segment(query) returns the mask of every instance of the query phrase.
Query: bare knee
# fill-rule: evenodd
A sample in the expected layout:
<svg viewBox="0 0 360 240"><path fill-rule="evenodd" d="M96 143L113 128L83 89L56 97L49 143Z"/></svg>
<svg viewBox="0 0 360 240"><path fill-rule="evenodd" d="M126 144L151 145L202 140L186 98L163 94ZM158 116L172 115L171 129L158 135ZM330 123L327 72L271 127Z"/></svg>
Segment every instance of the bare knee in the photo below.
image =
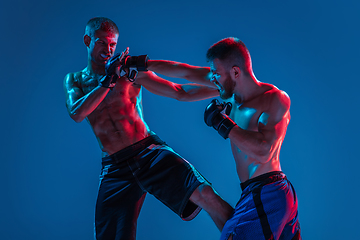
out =
<svg viewBox="0 0 360 240"><path fill-rule="evenodd" d="M207 199L219 198L219 196L213 188L213 187L208 184L204 184L206 183L202 184L198 187L199 192L202 197L202 198Z"/></svg>
<svg viewBox="0 0 360 240"><path fill-rule="evenodd" d="M223 229L224 225L227 220L231 215L234 209L218 195L214 189L208 184L204 183L199 186L193 193L190 198L190 200L208 212L211 217L220 231Z"/></svg>

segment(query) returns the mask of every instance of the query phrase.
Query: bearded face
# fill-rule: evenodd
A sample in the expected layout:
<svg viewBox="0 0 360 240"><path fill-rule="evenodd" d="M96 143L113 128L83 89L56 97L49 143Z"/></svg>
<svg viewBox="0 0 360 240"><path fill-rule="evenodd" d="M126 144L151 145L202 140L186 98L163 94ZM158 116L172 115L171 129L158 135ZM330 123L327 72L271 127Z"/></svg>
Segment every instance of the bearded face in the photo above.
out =
<svg viewBox="0 0 360 240"><path fill-rule="evenodd" d="M234 92L234 87L235 89L236 82L232 80L229 74L226 74L226 75L222 81L220 92L220 97L223 99L227 99L232 97Z"/></svg>
<svg viewBox="0 0 360 240"><path fill-rule="evenodd" d="M220 93L220 97L223 99L227 99L232 97L236 83L235 81L231 79L230 72L226 70L225 66L217 59L214 59L214 61L210 63L211 67L210 68L212 75L211 81L218 87Z"/></svg>

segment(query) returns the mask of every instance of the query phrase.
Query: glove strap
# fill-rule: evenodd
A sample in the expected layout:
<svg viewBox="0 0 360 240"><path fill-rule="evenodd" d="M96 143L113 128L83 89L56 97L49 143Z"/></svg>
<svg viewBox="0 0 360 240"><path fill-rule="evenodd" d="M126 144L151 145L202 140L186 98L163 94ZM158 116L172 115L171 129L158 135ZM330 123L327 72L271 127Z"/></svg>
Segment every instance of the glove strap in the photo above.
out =
<svg viewBox="0 0 360 240"><path fill-rule="evenodd" d="M129 73L127 77L130 82L135 82L136 76L137 78L138 70L135 68L130 67L129 69Z"/></svg>
<svg viewBox="0 0 360 240"><path fill-rule="evenodd" d="M225 139L227 139L229 134L229 133L236 124L234 121L227 117L221 122L221 123L218 129L218 133Z"/></svg>
<svg viewBox="0 0 360 240"><path fill-rule="evenodd" d="M99 83L100 86L102 87L109 88L113 88L109 86L112 84L110 83L115 83L118 77L119 76L115 75L110 76L106 75L105 78L102 79Z"/></svg>

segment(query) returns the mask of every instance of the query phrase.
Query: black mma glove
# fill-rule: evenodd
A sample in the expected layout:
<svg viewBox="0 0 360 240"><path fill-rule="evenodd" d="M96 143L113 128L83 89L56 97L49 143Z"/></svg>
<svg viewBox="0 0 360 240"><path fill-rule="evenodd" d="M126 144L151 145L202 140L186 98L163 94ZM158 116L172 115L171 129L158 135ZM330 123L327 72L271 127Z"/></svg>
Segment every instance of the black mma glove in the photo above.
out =
<svg viewBox="0 0 360 240"><path fill-rule="evenodd" d="M229 115L228 107L226 105L231 104L229 103L225 105L219 103L218 99L213 99L210 104L206 107L204 114L204 120L207 125L214 128L224 139L228 139L228 135L231 130L236 124L235 122L226 115L220 112L226 107L226 111Z"/></svg>
<svg viewBox="0 0 360 240"><path fill-rule="evenodd" d="M116 54L107 61L105 65L105 70L106 76L100 80L99 85L102 87L108 88L112 88L116 85L115 84L119 77L117 73L117 69L120 68L121 64L120 59L120 53Z"/></svg>
<svg viewBox="0 0 360 240"><path fill-rule="evenodd" d="M128 68L129 70L128 76L128 80L132 82L135 81L136 76L139 71L148 71L147 69L148 65L147 63L149 59L147 55L134 56L126 55L122 61L122 71L124 68Z"/></svg>

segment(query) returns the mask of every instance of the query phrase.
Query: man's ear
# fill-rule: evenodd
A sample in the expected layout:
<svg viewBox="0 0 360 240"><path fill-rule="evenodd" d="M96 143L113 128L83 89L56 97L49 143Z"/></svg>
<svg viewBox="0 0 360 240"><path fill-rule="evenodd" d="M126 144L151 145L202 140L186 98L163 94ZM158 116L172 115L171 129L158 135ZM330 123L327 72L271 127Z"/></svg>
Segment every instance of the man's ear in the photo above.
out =
<svg viewBox="0 0 360 240"><path fill-rule="evenodd" d="M84 36L84 43L88 48L90 46L91 38L91 37L86 34Z"/></svg>
<svg viewBox="0 0 360 240"><path fill-rule="evenodd" d="M230 71L230 75L232 79L232 80L236 80L240 77L241 71L239 67L237 66L233 66Z"/></svg>

